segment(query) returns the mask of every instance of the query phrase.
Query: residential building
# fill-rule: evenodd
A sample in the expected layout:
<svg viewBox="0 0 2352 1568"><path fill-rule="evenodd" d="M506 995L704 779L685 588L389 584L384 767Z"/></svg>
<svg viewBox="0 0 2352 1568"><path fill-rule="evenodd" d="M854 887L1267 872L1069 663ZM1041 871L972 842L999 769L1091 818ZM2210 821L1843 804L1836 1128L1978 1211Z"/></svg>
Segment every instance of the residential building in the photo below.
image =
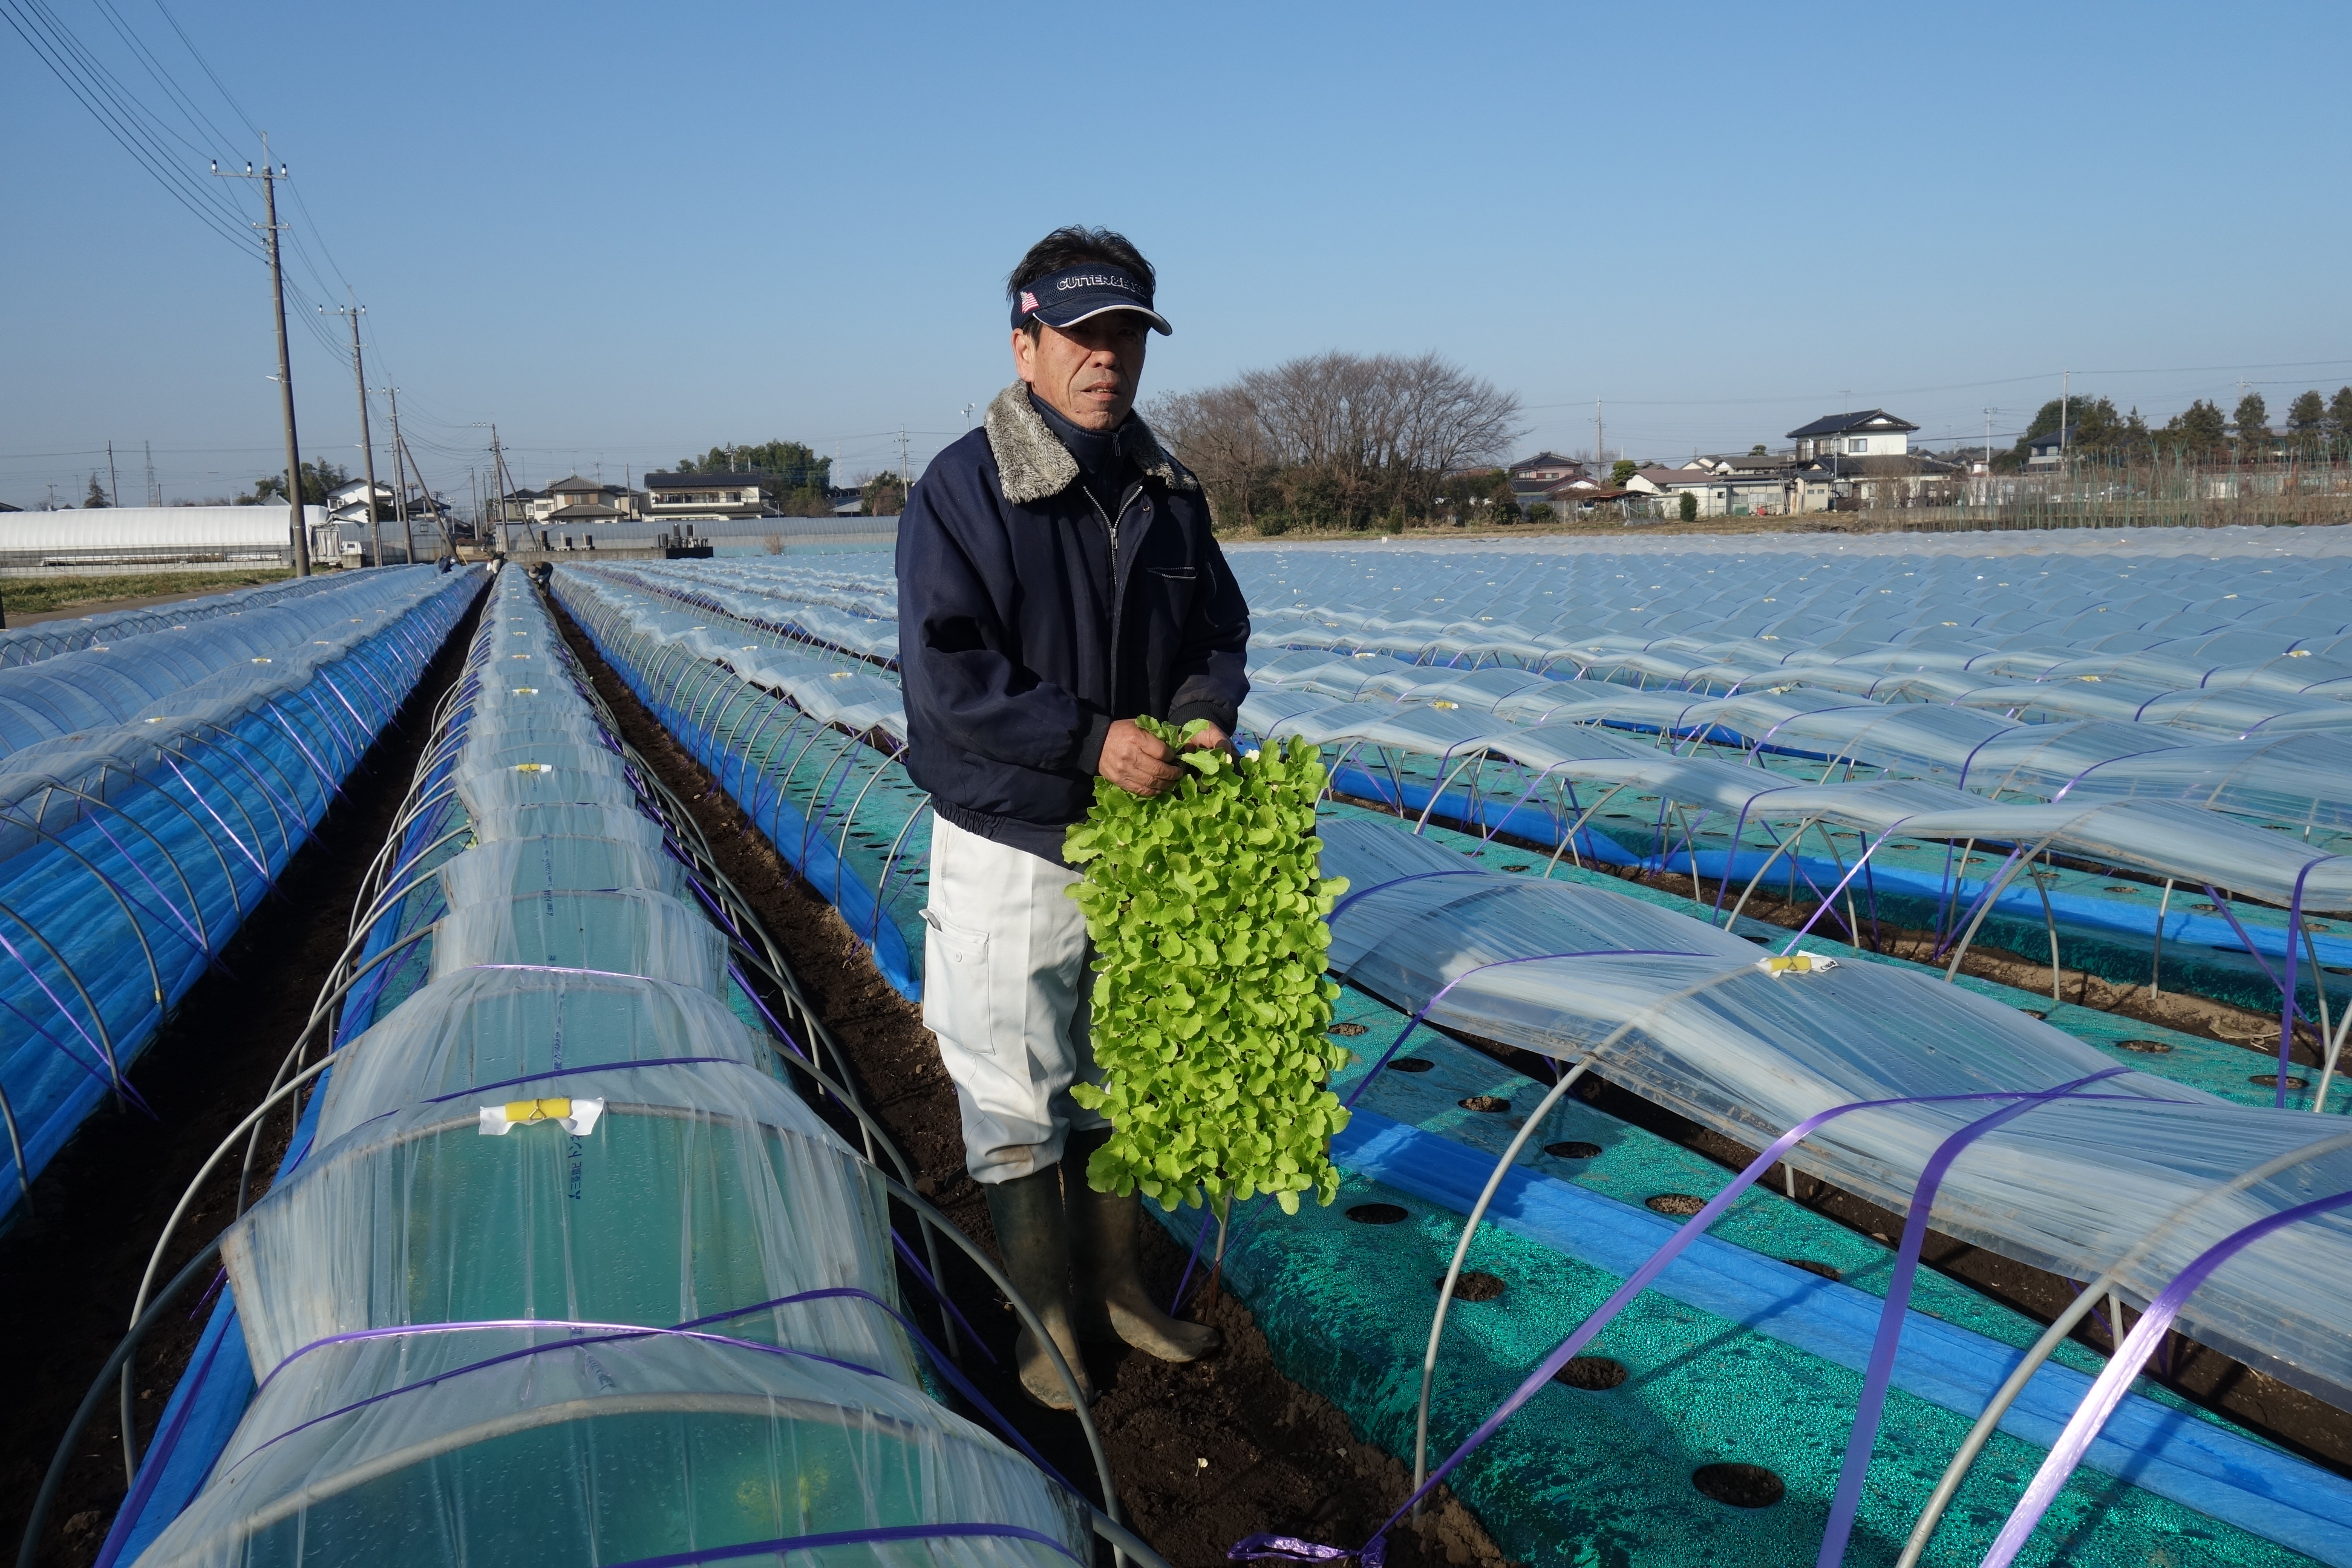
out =
<svg viewBox="0 0 2352 1568"><path fill-rule="evenodd" d="M1850 458L1907 455L1907 436L1920 427L1884 410L1876 408L1822 416L1787 434L1795 444L1794 458L1801 462L1833 463Z"/></svg>
<svg viewBox="0 0 2352 1568"><path fill-rule="evenodd" d="M1540 482L1548 484L1585 476L1587 467L1582 461L1563 457L1547 450L1509 466L1508 471L1515 488L1524 483Z"/></svg>
<svg viewBox="0 0 2352 1568"><path fill-rule="evenodd" d="M534 521L562 524L588 524L634 520L646 515L646 494L622 486L588 479L574 474L548 487L543 506L533 508Z"/></svg>
<svg viewBox="0 0 2352 1568"><path fill-rule="evenodd" d="M1921 454L1906 454L1841 458L1833 476L1840 491L1871 509L1948 504L1958 500L1966 479L1966 465Z"/></svg>
<svg viewBox="0 0 2352 1568"><path fill-rule="evenodd" d="M656 472L646 475L647 514L654 518L738 518L772 515L773 497L781 483L774 475L754 471L712 472Z"/></svg>
<svg viewBox="0 0 2352 1568"><path fill-rule="evenodd" d="M362 479L353 480L331 491L328 499L328 517L334 523L357 523L364 525L368 520L367 493L368 482ZM394 517L396 498L393 486L379 479L375 485L375 515L380 521Z"/></svg>
<svg viewBox="0 0 2352 1568"><path fill-rule="evenodd" d="M2038 468L2055 468L2063 461L2063 443L2061 432L2053 431L2044 435L2030 438L2027 443L2028 456L2025 467L2030 469Z"/></svg>
<svg viewBox="0 0 2352 1568"><path fill-rule="evenodd" d="M1673 468L1652 467L1636 470L1627 480L1627 489L1654 497L1671 513L1685 494L1695 496L1699 517L1783 514L1790 510L1792 479L1780 473L1720 473L1706 466Z"/></svg>

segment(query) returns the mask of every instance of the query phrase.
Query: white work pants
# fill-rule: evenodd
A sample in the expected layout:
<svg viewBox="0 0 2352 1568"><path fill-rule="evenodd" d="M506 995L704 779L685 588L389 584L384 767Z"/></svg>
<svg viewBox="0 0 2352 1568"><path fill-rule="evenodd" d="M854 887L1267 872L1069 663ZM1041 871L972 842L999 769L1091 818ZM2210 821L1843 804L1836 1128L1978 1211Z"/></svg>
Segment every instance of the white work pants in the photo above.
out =
<svg viewBox="0 0 2352 1568"><path fill-rule="evenodd" d="M937 1037L944 1065L957 1089L969 1171L979 1183L992 1184L1042 1171L1060 1159L1068 1131L1108 1126L1103 1116L1076 1105L1066 1091L1077 1079L1099 1083L1089 1040L1090 951L1083 912L1066 894L1080 874L933 818L926 939L923 1020Z"/></svg>

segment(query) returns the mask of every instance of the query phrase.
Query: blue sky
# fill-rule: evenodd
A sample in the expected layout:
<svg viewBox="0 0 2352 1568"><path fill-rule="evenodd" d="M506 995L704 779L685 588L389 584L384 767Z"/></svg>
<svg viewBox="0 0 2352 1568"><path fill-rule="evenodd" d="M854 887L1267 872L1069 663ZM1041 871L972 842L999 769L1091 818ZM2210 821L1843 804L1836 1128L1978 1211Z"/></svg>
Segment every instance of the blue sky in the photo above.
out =
<svg viewBox="0 0 2352 1568"><path fill-rule="evenodd" d="M310 4L166 0L237 107L223 101L152 0L109 2L222 133L180 125L186 168L259 156L239 110L294 168L298 284L313 302L351 284L367 306L372 382L399 385L404 420L436 485L461 496L494 420L524 481L663 465L718 440L806 439L855 473L895 466L902 424L917 467L1009 377L1001 278L1039 232L1069 220L1121 227L1156 260L1177 336L1154 342L1146 392L1204 384L1299 353L1437 350L1521 395L1534 447L1589 448L1600 397L1609 448L1661 459L1769 441L1822 411L1884 405L1940 436L2017 430L2059 380L2163 417L2200 395L2234 403L2242 376L2272 401L2352 381L2340 72L2352 12L2340 5L1021 6ZM0 31L8 287L0 290L0 500L76 498L111 438L126 500L138 500L143 439L169 498L229 493L280 462L265 271L143 174L12 31ZM297 323L295 376L306 453L353 460L358 426L349 368ZM131 88L161 100L95 0L44 0Z"/></svg>

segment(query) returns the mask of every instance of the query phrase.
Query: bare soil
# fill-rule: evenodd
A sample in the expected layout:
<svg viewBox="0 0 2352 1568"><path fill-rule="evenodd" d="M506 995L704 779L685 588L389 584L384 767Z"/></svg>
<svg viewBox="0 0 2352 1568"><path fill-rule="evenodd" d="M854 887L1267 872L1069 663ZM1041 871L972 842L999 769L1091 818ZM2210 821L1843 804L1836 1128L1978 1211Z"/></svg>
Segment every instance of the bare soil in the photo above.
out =
<svg viewBox="0 0 2352 1568"><path fill-rule="evenodd" d="M1409 1494L1409 1471L1383 1450L1357 1439L1335 1405L1282 1377L1247 1310L1225 1295L1210 1316L1227 1340L1217 1358L1188 1365L1167 1365L1121 1345L1090 1349L1086 1365L1101 1395L1093 1408L1128 1523L1179 1568L1224 1564L1227 1548L1249 1534L1271 1531L1353 1548L1361 1545ZM838 914L779 858L758 829L637 701L571 622L558 616L568 640L620 719L624 735L692 809L723 866L788 957L812 1003L852 1061L860 1096L919 1172L918 1188L969 1236L995 1250L983 1195L966 1173L954 1092L918 1009L889 987ZM945 1288L997 1359L993 1366L967 1351L961 1370L1064 1476L1091 1490L1093 1471L1076 1420L1027 1404L1010 1374L1013 1317L981 1273L959 1254L947 1261ZM1402 1568L1507 1563L1470 1510L1442 1489L1417 1525L1402 1526L1391 1537L1389 1561ZM1146 1278L1163 1301L1173 1292L1185 1258L1156 1225L1143 1226Z"/></svg>
<svg viewBox="0 0 2352 1568"><path fill-rule="evenodd" d="M348 917L363 872L392 826L423 747L433 703L458 672L476 619L469 615L451 639L264 904L251 914L220 956L223 970L198 982L127 1075L158 1118L109 1110L91 1119L34 1183L31 1207L0 1241L0 1341L16 1345L5 1420L0 1420L0 1550L15 1552L40 1484L70 1417L127 1328L139 1285L163 1223L206 1158L263 1097L344 942ZM91 1563L126 1492L118 1403L110 1389L77 1446L44 1534L43 1563ZM134 1420L142 1452L210 1313L199 1283L186 1292L187 1314L168 1313L133 1358ZM241 1157L233 1154L206 1184L165 1255L157 1280L166 1279L232 1220ZM271 1116L255 1169L257 1197L284 1152L290 1119Z"/></svg>

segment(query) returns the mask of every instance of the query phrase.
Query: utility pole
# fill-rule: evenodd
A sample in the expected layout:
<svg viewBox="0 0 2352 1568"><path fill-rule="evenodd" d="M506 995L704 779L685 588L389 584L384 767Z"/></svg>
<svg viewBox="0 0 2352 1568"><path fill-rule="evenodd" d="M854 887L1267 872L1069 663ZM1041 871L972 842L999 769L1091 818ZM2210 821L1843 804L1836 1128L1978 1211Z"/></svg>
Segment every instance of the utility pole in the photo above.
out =
<svg viewBox="0 0 2352 1568"><path fill-rule="evenodd" d="M120 508L119 481L117 478L115 460L110 438L106 445L110 478L109 491L109 506Z"/></svg>
<svg viewBox="0 0 2352 1568"><path fill-rule="evenodd" d="M1597 483L1600 470L1606 459L1602 441L1603 429L1601 400L1596 398L1595 410L1595 437L1593 449L1594 476Z"/></svg>
<svg viewBox="0 0 2352 1568"><path fill-rule="evenodd" d="M469 466L469 488L472 497L472 516L478 531L485 520L481 503L478 469Z"/></svg>
<svg viewBox="0 0 2352 1568"><path fill-rule="evenodd" d="M908 440L905 427L903 424L898 437L901 450L901 471L902 497L910 484L910 479L908 457Z"/></svg>
<svg viewBox="0 0 2352 1568"><path fill-rule="evenodd" d="M510 545L508 532L508 499L513 492L515 485L505 463L495 424L490 425L492 434L493 483L497 489L499 515L499 543L501 553L509 552Z"/></svg>
<svg viewBox="0 0 2352 1568"><path fill-rule="evenodd" d="M383 548L376 499L372 442L359 324L364 309L357 306L354 296L348 306L335 312L347 315L352 328L352 348L358 395L363 453L363 477L366 489L367 512L372 565L383 566Z"/></svg>
<svg viewBox="0 0 2352 1568"><path fill-rule="evenodd" d="M156 481L152 458L152 442L142 441L145 456L145 489L150 506L160 507L163 503L159 487Z"/></svg>
<svg viewBox="0 0 2352 1568"><path fill-rule="evenodd" d="M1989 473L1991 458L1991 425L1994 409L1988 407L1983 410L1985 416L1985 432L1984 460Z"/></svg>
<svg viewBox="0 0 2352 1568"><path fill-rule="evenodd" d="M312 571L301 499L300 466L285 313L278 225L276 215L274 190L275 180L291 177L284 164L271 168L266 134L262 138L264 155L262 172L257 176L249 162L243 174L222 174L215 162L212 171L216 177L259 179L264 186L267 245L274 304L283 428L287 455L287 489L289 500L289 524L296 576L307 578Z"/></svg>
<svg viewBox="0 0 2352 1568"><path fill-rule="evenodd" d="M2070 371L2062 371L2062 407L2060 456L2063 462L2066 453L2070 406Z"/></svg>
<svg viewBox="0 0 2352 1568"><path fill-rule="evenodd" d="M397 388L389 386L386 390L391 416L396 475L395 511L404 534L404 564L414 564L413 531L410 526L407 500L407 473L397 413Z"/></svg>

